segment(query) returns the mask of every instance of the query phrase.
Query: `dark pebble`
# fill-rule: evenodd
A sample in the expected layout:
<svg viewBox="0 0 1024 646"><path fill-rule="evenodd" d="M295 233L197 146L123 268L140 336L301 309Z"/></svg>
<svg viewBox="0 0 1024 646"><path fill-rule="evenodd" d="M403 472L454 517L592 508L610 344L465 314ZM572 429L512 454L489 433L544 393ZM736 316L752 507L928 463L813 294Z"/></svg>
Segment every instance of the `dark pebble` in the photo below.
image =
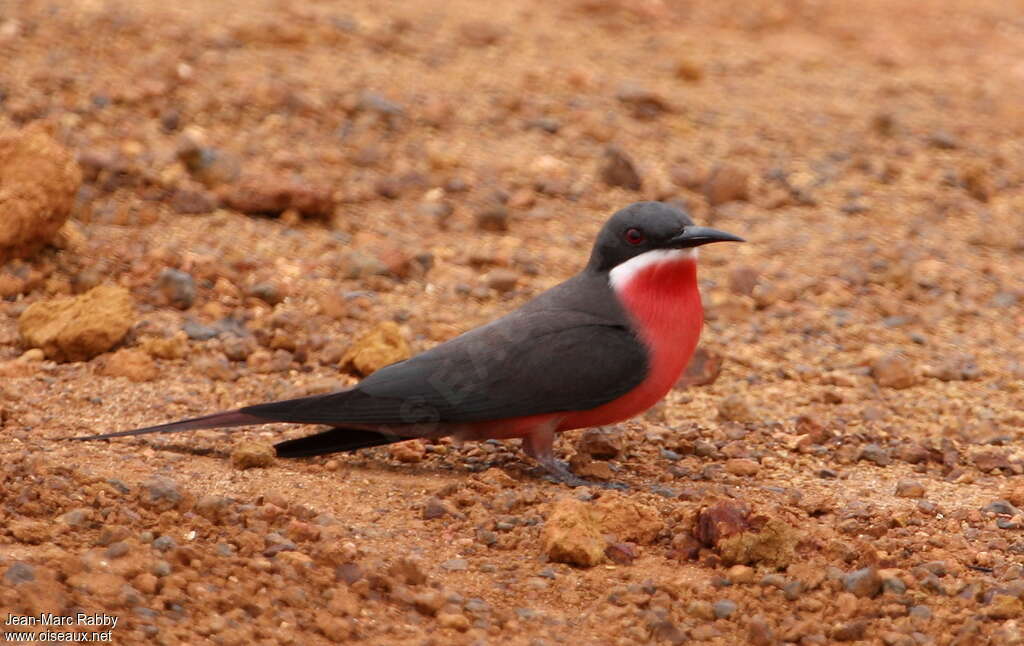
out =
<svg viewBox="0 0 1024 646"><path fill-rule="evenodd" d="M171 268L166 268L161 272L157 282L157 287L169 303L173 306L180 309L188 309L193 305L196 297L196 291L195 282L192 276L186 272Z"/></svg>
<svg viewBox="0 0 1024 646"><path fill-rule="evenodd" d="M730 617L737 609L737 604L730 600L725 599L717 601L713 605L713 611L716 617L717 618L722 619Z"/></svg>
<svg viewBox="0 0 1024 646"><path fill-rule="evenodd" d="M35 574L33 566L22 561L15 561L8 568L4 574L3 581L9 585L14 585L31 582L35 580Z"/></svg>
<svg viewBox="0 0 1024 646"><path fill-rule="evenodd" d="M152 543L153 548L159 551L167 551L177 546L176 542L171 536L164 535L155 539Z"/></svg>

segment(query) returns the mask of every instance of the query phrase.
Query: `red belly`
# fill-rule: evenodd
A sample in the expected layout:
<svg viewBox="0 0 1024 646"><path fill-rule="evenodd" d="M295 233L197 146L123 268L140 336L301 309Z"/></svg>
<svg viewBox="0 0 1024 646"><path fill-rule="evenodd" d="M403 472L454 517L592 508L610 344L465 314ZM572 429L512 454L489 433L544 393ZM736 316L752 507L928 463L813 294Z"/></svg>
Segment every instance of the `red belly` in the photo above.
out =
<svg viewBox="0 0 1024 646"><path fill-rule="evenodd" d="M462 439L505 439L526 436L549 423L557 423L556 431L606 425L626 420L650 408L664 397L678 380L697 346L703 322L703 313L696 277L696 261L691 258L673 260L650 266L639 272L618 294L649 352L649 374L643 382L626 394L597 408L585 411L532 415L492 421L469 423L461 426L456 432Z"/></svg>
<svg viewBox="0 0 1024 646"><path fill-rule="evenodd" d="M659 263L641 270L618 294L649 352L649 374L643 382L624 396L591 410L567 413L558 426L558 431L611 424L630 418L650 408L664 397L678 380L693 354L698 342L703 322L703 313L696 275L696 261L692 257Z"/></svg>

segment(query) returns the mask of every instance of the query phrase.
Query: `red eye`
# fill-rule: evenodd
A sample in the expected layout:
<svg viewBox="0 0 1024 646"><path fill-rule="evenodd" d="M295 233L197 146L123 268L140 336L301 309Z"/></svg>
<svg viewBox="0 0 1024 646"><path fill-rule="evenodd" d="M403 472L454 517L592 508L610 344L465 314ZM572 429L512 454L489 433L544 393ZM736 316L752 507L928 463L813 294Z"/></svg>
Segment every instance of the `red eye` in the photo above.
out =
<svg viewBox="0 0 1024 646"><path fill-rule="evenodd" d="M636 228L630 228L625 233L625 238L628 243L632 245L638 245L645 241L644 233L640 230Z"/></svg>

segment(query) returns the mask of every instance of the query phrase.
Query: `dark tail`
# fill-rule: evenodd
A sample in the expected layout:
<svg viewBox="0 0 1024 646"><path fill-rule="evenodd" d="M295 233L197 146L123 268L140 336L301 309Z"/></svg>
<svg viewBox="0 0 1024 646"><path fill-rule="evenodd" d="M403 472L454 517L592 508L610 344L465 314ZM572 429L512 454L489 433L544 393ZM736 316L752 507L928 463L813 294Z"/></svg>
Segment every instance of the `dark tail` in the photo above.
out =
<svg viewBox="0 0 1024 646"><path fill-rule="evenodd" d="M279 443L274 446L278 457L287 458L307 457L385 445L409 439L392 433L337 427L316 434ZM286 415L280 415L283 419L270 419L244 412L251 409L258 410L260 406L245 408L136 429L97 435L68 438L74 440L100 440L157 433L170 433L182 431L231 427L293 421L288 419ZM272 404L290 404L293 402L276 402Z"/></svg>
<svg viewBox="0 0 1024 646"><path fill-rule="evenodd" d="M278 443L274 447L278 457L287 458L307 457L385 445L409 439L389 433L345 428L333 428L326 431L308 436ZM156 433L169 433L182 431L264 424L277 422L237 411L229 411L220 413L142 428L98 435L67 438L74 440L99 440Z"/></svg>
<svg viewBox="0 0 1024 646"><path fill-rule="evenodd" d="M278 457L287 458L307 457L385 445L410 439L392 434L374 431L343 428L333 428L316 434L279 443L274 446Z"/></svg>
<svg viewBox="0 0 1024 646"><path fill-rule="evenodd" d="M98 440L155 433L167 433L190 430L195 430L271 423L273 421L246 414L236 410L218 413L205 416L136 429L98 435L69 438L75 440Z"/></svg>

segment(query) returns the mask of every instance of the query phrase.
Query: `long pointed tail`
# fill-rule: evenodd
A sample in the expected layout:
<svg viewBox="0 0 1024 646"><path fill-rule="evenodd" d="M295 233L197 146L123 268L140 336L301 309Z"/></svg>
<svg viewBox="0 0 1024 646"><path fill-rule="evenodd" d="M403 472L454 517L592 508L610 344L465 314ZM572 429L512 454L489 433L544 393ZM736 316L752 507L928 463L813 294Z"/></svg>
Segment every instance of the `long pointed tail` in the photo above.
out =
<svg viewBox="0 0 1024 646"><path fill-rule="evenodd" d="M152 426L130 430L97 435L68 438L74 440L98 440L155 433L169 433L190 430L194 430L262 424L270 423L274 421L261 418L234 410Z"/></svg>

